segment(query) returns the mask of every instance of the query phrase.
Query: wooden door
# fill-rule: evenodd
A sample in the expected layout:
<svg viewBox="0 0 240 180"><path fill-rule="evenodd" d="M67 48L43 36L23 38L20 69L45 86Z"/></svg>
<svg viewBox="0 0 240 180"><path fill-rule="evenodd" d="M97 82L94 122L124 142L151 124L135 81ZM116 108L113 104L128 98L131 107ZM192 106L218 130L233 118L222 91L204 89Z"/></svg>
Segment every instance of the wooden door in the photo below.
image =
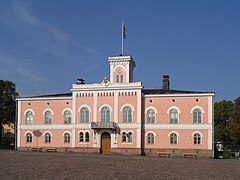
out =
<svg viewBox="0 0 240 180"><path fill-rule="evenodd" d="M101 153L104 154L110 154L111 152L111 137L109 133L103 133L101 137Z"/></svg>

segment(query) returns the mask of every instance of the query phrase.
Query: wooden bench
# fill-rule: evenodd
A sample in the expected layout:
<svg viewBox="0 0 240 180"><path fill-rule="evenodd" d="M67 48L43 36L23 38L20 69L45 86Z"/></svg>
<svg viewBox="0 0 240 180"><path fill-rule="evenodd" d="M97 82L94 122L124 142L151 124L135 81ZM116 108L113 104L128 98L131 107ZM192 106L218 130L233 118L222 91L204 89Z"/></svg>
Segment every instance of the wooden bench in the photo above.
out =
<svg viewBox="0 0 240 180"><path fill-rule="evenodd" d="M32 147L31 150L34 151L38 151L36 152L42 151L42 148L38 147Z"/></svg>
<svg viewBox="0 0 240 180"><path fill-rule="evenodd" d="M197 154L195 153L183 153L183 157L186 158L184 157L189 157L196 158Z"/></svg>
<svg viewBox="0 0 240 180"><path fill-rule="evenodd" d="M46 152L57 152L57 148L46 148Z"/></svg>
<svg viewBox="0 0 240 180"><path fill-rule="evenodd" d="M157 152L159 157L170 157L172 155L168 152Z"/></svg>

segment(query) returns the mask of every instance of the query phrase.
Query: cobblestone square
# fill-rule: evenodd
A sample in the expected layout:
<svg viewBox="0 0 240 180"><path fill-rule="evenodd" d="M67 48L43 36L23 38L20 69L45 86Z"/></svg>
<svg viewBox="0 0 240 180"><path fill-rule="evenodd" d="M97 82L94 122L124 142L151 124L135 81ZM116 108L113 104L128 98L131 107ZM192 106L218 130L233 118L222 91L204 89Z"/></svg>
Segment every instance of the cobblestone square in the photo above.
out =
<svg viewBox="0 0 240 180"><path fill-rule="evenodd" d="M86 179L90 180L95 179L154 179L230 179L240 179L240 160L236 159L229 160L211 159L173 158L158 157L138 156L101 155L97 154L62 153L31 152L0 150L0 160L1 164L0 169L0 179L78 179Z"/></svg>

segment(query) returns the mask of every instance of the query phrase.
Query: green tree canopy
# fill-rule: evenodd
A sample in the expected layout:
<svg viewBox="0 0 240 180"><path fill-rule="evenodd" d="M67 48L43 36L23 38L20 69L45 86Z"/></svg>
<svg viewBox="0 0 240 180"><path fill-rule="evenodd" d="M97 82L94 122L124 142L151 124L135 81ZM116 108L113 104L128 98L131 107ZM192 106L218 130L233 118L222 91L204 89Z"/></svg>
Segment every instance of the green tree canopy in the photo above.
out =
<svg viewBox="0 0 240 180"><path fill-rule="evenodd" d="M214 111L215 135L215 141L228 142L230 142L236 145L240 145L240 96L233 101L228 101L222 100L224 101L216 102L214 105Z"/></svg>
<svg viewBox="0 0 240 180"><path fill-rule="evenodd" d="M9 81L1 80L0 81L0 141L1 143L2 131L2 126L3 124L14 123L15 121L15 117L16 105L14 99L18 94L16 91L15 84Z"/></svg>

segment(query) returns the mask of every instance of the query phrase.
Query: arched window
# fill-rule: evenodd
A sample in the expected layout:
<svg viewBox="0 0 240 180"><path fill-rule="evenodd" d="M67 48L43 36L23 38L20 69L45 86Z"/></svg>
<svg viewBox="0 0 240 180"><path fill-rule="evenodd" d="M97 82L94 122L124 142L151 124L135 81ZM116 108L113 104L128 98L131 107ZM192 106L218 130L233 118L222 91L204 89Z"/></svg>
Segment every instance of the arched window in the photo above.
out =
<svg viewBox="0 0 240 180"><path fill-rule="evenodd" d="M50 111L46 111L44 114L44 120L45 118L44 123L47 124L51 124L52 122L52 113Z"/></svg>
<svg viewBox="0 0 240 180"><path fill-rule="evenodd" d="M64 143L70 143L70 134L69 133L65 133L64 136Z"/></svg>
<svg viewBox="0 0 240 180"><path fill-rule="evenodd" d="M128 139L128 143L132 143L132 136L133 136L132 132L129 132L127 135Z"/></svg>
<svg viewBox="0 0 240 180"><path fill-rule="evenodd" d="M193 123L199 124L197 123L202 123L202 113L200 109L198 108L197 108L193 110Z"/></svg>
<svg viewBox="0 0 240 180"><path fill-rule="evenodd" d="M84 134L85 133L81 132L79 134L79 142L84 142Z"/></svg>
<svg viewBox="0 0 240 180"><path fill-rule="evenodd" d="M121 77L120 82L123 83L123 75L119 76Z"/></svg>
<svg viewBox="0 0 240 180"><path fill-rule="evenodd" d="M85 107L83 107L82 109L81 107L80 114L80 123L89 123L89 109Z"/></svg>
<svg viewBox="0 0 240 180"><path fill-rule="evenodd" d="M201 135L199 133L195 133L194 136L194 143L195 145L200 144L201 144Z"/></svg>
<svg viewBox="0 0 240 180"><path fill-rule="evenodd" d="M45 136L45 143L51 143L51 134L50 133L46 133Z"/></svg>
<svg viewBox="0 0 240 180"><path fill-rule="evenodd" d="M26 114L26 124L28 125L33 124L33 113L30 111L29 110Z"/></svg>
<svg viewBox="0 0 240 180"><path fill-rule="evenodd" d="M154 144L154 134L153 133L149 133L147 136L147 143L150 144Z"/></svg>
<svg viewBox="0 0 240 180"><path fill-rule="evenodd" d="M178 117L179 119L178 112L176 109L171 109L169 113L170 124L177 124L178 122Z"/></svg>
<svg viewBox="0 0 240 180"><path fill-rule="evenodd" d="M71 112L68 110L67 109L64 113L64 124L71 124Z"/></svg>
<svg viewBox="0 0 240 180"><path fill-rule="evenodd" d="M85 142L89 142L89 132L86 132L85 135Z"/></svg>
<svg viewBox="0 0 240 180"><path fill-rule="evenodd" d="M119 75L117 75L116 78L116 82L119 83Z"/></svg>
<svg viewBox="0 0 240 180"><path fill-rule="evenodd" d="M26 143L32 143L32 134L31 133L27 133L26 136Z"/></svg>
<svg viewBox="0 0 240 180"><path fill-rule="evenodd" d="M105 108L104 106L101 110L101 122L110 122L110 109L109 108L105 106Z"/></svg>
<svg viewBox="0 0 240 180"><path fill-rule="evenodd" d="M128 106L127 106L123 108L123 123L132 123L132 109Z"/></svg>
<svg viewBox="0 0 240 180"><path fill-rule="evenodd" d="M127 142L127 137L126 132L123 132L122 135L122 142L125 143Z"/></svg>
<svg viewBox="0 0 240 180"><path fill-rule="evenodd" d="M122 143L132 143L133 141L133 133L131 132L125 133L127 132L122 132Z"/></svg>
<svg viewBox="0 0 240 180"><path fill-rule="evenodd" d="M177 144L178 143L177 139L178 141L177 137L177 134L175 133L171 133L170 136L170 144Z"/></svg>
<svg viewBox="0 0 240 180"><path fill-rule="evenodd" d="M147 124L154 124L155 122L155 114L154 110L150 109L147 111Z"/></svg>

